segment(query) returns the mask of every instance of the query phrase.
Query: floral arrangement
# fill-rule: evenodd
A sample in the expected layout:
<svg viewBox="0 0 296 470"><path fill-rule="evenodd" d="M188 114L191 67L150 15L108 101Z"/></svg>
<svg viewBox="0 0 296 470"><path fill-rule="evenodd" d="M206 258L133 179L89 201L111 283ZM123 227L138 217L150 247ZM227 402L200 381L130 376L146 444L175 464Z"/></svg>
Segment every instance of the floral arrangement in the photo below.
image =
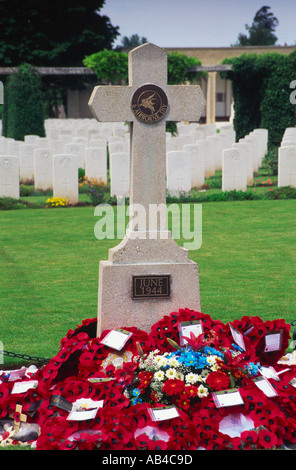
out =
<svg viewBox="0 0 296 470"><path fill-rule="evenodd" d="M85 320L62 339L59 352L46 365L34 372L29 372L20 378L10 380L10 374L6 372L0 373L0 419L14 414L17 404L21 404L28 421L38 423L41 430L35 446L39 450L93 449L106 450L144 450L249 449L281 449L296 442L296 366L283 364L279 359L285 354L290 338L290 327L284 320L264 321L258 317L247 317L225 324L205 314L187 309L183 309L166 316L153 325L150 332L141 331L135 327L123 327L129 335L124 347L118 352L103 343L110 331L104 331L100 337L96 337L96 319ZM83 420L69 420L71 408L80 400L84 403L100 403L93 417ZM263 347L268 336L279 332L281 341L278 349L270 351ZM183 322L199 322L202 333L182 335ZM268 380L264 378L274 393L270 395L258 386L258 380L263 378L262 374L265 369L273 371ZM234 392L239 395L240 401L225 405L221 405L221 395ZM162 410L176 413L163 419L155 419L156 412ZM244 339L244 349L234 340L233 329ZM25 385L33 380L37 382L37 387L26 389ZM24 387L23 392L14 393L15 383Z"/></svg>
<svg viewBox="0 0 296 470"><path fill-rule="evenodd" d="M79 187L83 189L85 193L89 198L92 205L97 205L106 202L110 192L108 184L101 178L89 178L86 175L79 184Z"/></svg>
<svg viewBox="0 0 296 470"><path fill-rule="evenodd" d="M48 198L46 201L46 206L49 207L66 207L70 204L69 203L66 198L58 197L51 197L53 198Z"/></svg>

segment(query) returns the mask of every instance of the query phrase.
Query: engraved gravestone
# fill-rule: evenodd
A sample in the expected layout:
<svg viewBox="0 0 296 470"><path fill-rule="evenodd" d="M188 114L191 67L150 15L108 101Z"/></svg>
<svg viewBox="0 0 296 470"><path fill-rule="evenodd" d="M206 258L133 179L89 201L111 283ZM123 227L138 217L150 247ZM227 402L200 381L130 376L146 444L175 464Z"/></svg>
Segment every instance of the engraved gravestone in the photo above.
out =
<svg viewBox="0 0 296 470"><path fill-rule="evenodd" d="M96 86L88 103L97 121L110 122L130 122L130 190L129 225L124 238L117 246L109 250L108 260L100 262L98 306L98 336L106 329L133 326L150 332L151 325L165 315L176 309L185 307L200 310L200 300L198 268L196 263L189 259L187 250L177 245L167 228L167 218L160 209L157 217L151 215L153 209L166 207L166 120L195 122L199 120L205 106L205 102L200 86L167 85L167 52L149 42L132 50L129 54L129 86Z"/></svg>

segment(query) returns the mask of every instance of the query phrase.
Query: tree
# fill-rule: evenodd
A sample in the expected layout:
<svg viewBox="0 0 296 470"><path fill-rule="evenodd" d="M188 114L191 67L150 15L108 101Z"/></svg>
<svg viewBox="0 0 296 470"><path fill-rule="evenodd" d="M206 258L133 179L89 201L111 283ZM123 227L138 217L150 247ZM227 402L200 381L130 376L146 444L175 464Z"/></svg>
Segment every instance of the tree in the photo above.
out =
<svg viewBox="0 0 296 470"><path fill-rule="evenodd" d="M121 46L117 46L116 50L120 50L124 49L126 50L130 50L136 47L148 42L148 40L146 37L142 37L140 38L138 34L133 34L133 35L129 37L125 36L121 39Z"/></svg>
<svg viewBox="0 0 296 470"><path fill-rule="evenodd" d="M279 23L278 19L269 11L270 7L268 6L262 6L256 13L251 26L245 25L246 28L249 34L249 36L241 33L239 34L238 41L234 46L248 46L269 45L273 45L277 42L277 38L274 33L274 32Z"/></svg>
<svg viewBox="0 0 296 470"><path fill-rule="evenodd" d="M38 66L81 66L82 61L85 56L106 48L111 49L114 41L119 34L118 27L112 26L108 17L99 15L99 11L104 4L105 0L58 0L1 0L0 5L0 66L18 66L22 63L28 63Z"/></svg>
<svg viewBox="0 0 296 470"><path fill-rule="evenodd" d="M32 66L28 64L22 64L19 68L18 72L10 76L5 91L3 123L3 135L18 140L24 140L24 135L38 135L45 138L45 133L40 76Z"/></svg>
<svg viewBox="0 0 296 470"><path fill-rule="evenodd" d="M93 69L96 74L98 80L102 82L109 82L114 83L122 80L127 82L128 74L128 56L126 52L123 52L111 50L104 50L93 54L85 58L83 62L86 67Z"/></svg>

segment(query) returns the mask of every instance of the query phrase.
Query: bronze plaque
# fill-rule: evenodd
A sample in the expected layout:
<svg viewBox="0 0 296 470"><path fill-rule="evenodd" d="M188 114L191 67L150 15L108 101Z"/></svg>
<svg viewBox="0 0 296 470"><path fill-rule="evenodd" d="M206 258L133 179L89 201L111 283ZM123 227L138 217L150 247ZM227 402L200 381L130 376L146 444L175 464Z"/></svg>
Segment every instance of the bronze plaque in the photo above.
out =
<svg viewBox="0 0 296 470"><path fill-rule="evenodd" d="M131 107L132 110L137 119L148 124L152 123L157 122L163 118L167 112L168 108L168 100L166 95L164 91L159 87L155 85L151 84L145 84L136 90L132 98Z"/></svg>
<svg viewBox="0 0 296 470"><path fill-rule="evenodd" d="M134 275L132 283L132 300L143 299L145 300L150 299L163 299L170 298L170 275Z"/></svg>

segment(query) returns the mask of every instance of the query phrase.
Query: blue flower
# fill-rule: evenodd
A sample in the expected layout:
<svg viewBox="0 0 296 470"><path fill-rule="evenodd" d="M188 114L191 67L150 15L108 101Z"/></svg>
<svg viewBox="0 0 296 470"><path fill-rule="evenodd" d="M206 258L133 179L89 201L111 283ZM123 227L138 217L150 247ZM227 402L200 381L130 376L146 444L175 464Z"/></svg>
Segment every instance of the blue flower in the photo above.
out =
<svg viewBox="0 0 296 470"><path fill-rule="evenodd" d="M136 388L134 389L133 390L133 396L137 397L141 394L141 390L137 388Z"/></svg>

